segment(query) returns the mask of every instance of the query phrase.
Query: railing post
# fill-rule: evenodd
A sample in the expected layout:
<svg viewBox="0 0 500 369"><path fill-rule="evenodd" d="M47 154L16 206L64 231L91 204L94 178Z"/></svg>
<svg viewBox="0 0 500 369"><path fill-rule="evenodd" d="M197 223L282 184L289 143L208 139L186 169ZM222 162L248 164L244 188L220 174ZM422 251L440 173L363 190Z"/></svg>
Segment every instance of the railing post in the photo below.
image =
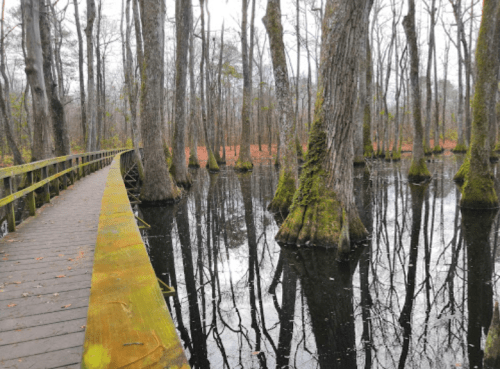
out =
<svg viewBox="0 0 500 369"><path fill-rule="evenodd" d="M36 209L35 192L33 191L29 193L28 193L26 197L27 199L28 208L30 216L34 216L36 211ZM34 175L33 171L31 171L27 173L27 181L28 187L34 184Z"/></svg>
<svg viewBox="0 0 500 369"><path fill-rule="evenodd" d="M82 173L81 177L85 177L86 175L86 167L84 166L82 166ZM81 163L82 165L85 164L86 160L85 161L85 156L82 156L81 159Z"/></svg>
<svg viewBox="0 0 500 369"><path fill-rule="evenodd" d="M43 202L46 203L50 203L50 185L51 184L47 183L43 186L44 191L43 192ZM44 179L48 178L48 167L46 166L41 169L42 175L42 179Z"/></svg>
<svg viewBox="0 0 500 369"><path fill-rule="evenodd" d="M81 173L79 165L80 165L80 158L78 157L74 160L76 160L76 178L78 181L81 177Z"/></svg>
<svg viewBox="0 0 500 369"><path fill-rule="evenodd" d="M8 231L11 232L15 232L16 227L15 222L15 214L14 201L13 201L6 205L7 209L7 213ZM6 177L8 178L4 178L4 183L5 191L7 196L11 195L13 193L12 186L12 177Z"/></svg>
<svg viewBox="0 0 500 369"><path fill-rule="evenodd" d="M60 195L59 182L59 178L56 178L53 182L53 184L55 188L55 195L58 196ZM54 169L54 173L57 174L59 172L58 169L58 165L57 163L53 165Z"/></svg>
<svg viewBox="0 0 500 369"><path fill-rule="evenodd" d="M67 174L64 174L62 177L63 190L67 190ZM66 161L64 161L61 163L62 169L64 172L66 169Z"/></svg>
<svg viewBox="0 0 500 369"><path fill-rule="evenodd" d="M72 186L75 182L75 171L73 170L71 170L69 174L70 176L70 180ZM72 168L73 166L73 159L70 159L68 162L69 165L68 168Z"/></svg>

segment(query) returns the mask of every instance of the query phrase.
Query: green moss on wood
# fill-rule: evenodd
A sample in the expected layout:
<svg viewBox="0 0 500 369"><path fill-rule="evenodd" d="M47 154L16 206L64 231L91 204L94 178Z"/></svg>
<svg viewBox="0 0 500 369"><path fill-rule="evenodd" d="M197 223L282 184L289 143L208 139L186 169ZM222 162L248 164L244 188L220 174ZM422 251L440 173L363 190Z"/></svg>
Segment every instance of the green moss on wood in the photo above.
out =
<svg viewBox="0 0 500 369"><path fill-rule="evenodd" d="M467 152L467 148L465 144L461 143L457 143L457 144L452 150L453 153L465 153Z"/></svg>
<svg viewBox="0 0 500 369"><path fill-rule="evenodd" d="M220 170L214 155L212 151L210 149L209 151L208 160L206 165L207 169L211 172L219 172Z"/></svg>
<svg viewBox="0 0 500 369"><path fill-rule="evenodd" d="M316 103L315 118L310 136L306 160L301 173L299 188L295 193L292 205L288 216L278 232L276 238L280 243L285 244L331 247L339 247L342 226L346 223L343 217L344 207L338 199L336 194L327 185L327 179L328 175L323 168L326 152L326 133L322 127L322 94L320 90ZM348 219L349 223L346 227L348 228L350 240L355 241L367 236L367 232L357 214Z"/></svg>
<svg viewBox="0 0 500 369"><path fill-rule="evenodd" d="M495 302L494 312L491 324L489 328L485 346L484 356L484 360L485 368L490 369L496 368L500 368L500 316L498 302Z"/></svg>
<svg viewBox="0 0 500 369"><path fill-rule="evenodd" d="M293 197L296 189L296 182L294 176L290 173L282 169L280 176L277 189L273 199L269 205L268 210L274 213L280 213L284 218L289 213L289 209L293 201Z"/></svg>
<svg viewBox="0 0 500 369"><path fill-rule="evenodd" d="M412 183L418 183L423 182L430 178L431 176L426 164L425 158L421 158L420 160L416 160L412 159L408 176L408 180Z"/></svg>
<svg viewBox="0 0 500 369"><path fill-rule="evenodd" d="M424 147L423 145L424 151L424 155L428 156L432 155L432 150L429 146L424 143Z"/></svg>
<svg viewBox="0 0 500 369"><path fill-rule="evenodd" d="M390 162L391 160L391 154L389 150L386 150L385 152L384 159L385 161Z"/></svg>
<svg viewBox="0 0 500 369"><path fill-rule="evenodd" d="M433 153L435 154L439 154L443 152L444 151L440 145L438 144L439 145L435 145L433 149Z"/></svg>
<svg viewBox="0 0 500 369"><path fill-rule="evenodd" d="M358 167L366 165L364 157L360 156L356 156L353 162L354 166Z"/></svg>
<svg viewBox="0 0 500 369"><path fill-rule="evenodd" d="M500 141L498 142L497 142L493 150L493 151L498 152L500 152Z"/></svg>
<svg viewBox="0 0 500 369"><path fill-rule="evenodd" d="M457 172L454 177L453 180L459 184L463 184L465 180L466 176L469 171L470 167L470 153L467 153L467 154L462 164Z"/></svg>
<svg viewBox="0 0 500 369"><path fill-rule="evenodd" d="M188 163L188 167L191 168L199 168L200 166L198 159L198 158L193 155L190 155Z"/></svg>
<svg viewBox="0 0 500 369"><path fill-rule="evenodd" d="M401 148L398 149L398 150L394 152L393 150L392 155L392 160L395 161L400 161L401 159Z"/></svg>
<svg viewBox="0 0 500 369"><path fill-rule="evenodd" d="M234 169L237 171L241 172L252 171L253 169L253 163L250 161L242 161L239 159L238 159L235 165Z"/></svg>
<svg viewBox="0 0 500 369"><path fill-rule="evenodd" d="M470 169L465 178L465 182L462 188L462 196L460 202L460 207L471 209L489 209L498 207L498 198L494 188L494 182L491 176L477 175L475 171L470 171Z"/></svg>

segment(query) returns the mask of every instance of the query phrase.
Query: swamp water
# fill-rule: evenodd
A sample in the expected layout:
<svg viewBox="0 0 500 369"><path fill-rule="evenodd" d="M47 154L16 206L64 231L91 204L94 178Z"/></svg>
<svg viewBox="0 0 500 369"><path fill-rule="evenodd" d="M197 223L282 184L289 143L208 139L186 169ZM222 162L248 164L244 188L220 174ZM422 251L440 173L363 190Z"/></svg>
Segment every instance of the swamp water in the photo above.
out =
<svg viewBox="0 0 500 369"><path fill-rule="evenodd" d="M279 228L273 215L266 210L277 184L277 172L273 166L257 166L251 174L238 174L228 167L218 174L210 174L205 170L193 171L194 185L185 198L175 206L134 208L137 213L152 228L141 231L156 275L177 290L177 295L166 300L192 368L421 368L472 368L481 366L485 336L491 320L494 300L498 299L498 236L500 220L497 212L461 211L457 204L461 194L452 179L459 167L461 157L439 157L429 168L434 175L428 185L410 186L406 180L409 161L394 164L377 161L369 163L370 171L356 168L355 185L356 202L363 221L372 237L349 256L349 261L338 262L334 249L281 247L273 239Z"/></svg>

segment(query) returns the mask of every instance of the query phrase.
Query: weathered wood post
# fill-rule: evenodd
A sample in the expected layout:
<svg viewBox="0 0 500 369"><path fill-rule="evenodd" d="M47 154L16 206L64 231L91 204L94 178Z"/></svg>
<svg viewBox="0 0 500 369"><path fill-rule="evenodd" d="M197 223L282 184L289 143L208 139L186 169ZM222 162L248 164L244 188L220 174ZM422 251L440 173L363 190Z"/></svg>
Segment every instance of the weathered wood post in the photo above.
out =
<svg viewBox="0 0 500 369"><path fill-rule="evenodd" d="M27 194L26 199L27 197L27 203L30 216L34 216L36 211L35 191L32 191ZM34 175L33 171L29 171L27 174L27 185L30 186L34 184Z"/></svg>
<svg viewBox="0 0 500 369"><path fill-rule="evenodd" d="M50 203L50 185L51 184L47 183L43 186L43 195L42 200L43 198L43 203ZM48 167L46 166L41 169L42 176L41 174L42 180L48 178Z"/></svg>
<svg viewBox="0 0 500 369"><path fill-rule="evenodd" d="M81 177L85 177L86 175L86 167L84 166L83 165L81 169L82 171ZM81 164L84 165L86 161L86 157L84 156L82 156L81 159Z"/></svg>
<svg viewBox="0 0 500 369"><path fill-rule="evenodd" d="M62 177L62 180L63 190L65 190L67 189L68 179L66 172ZM61 164L63 172L64 171L65 171L67 166L66 165L67 161L63 161Z"/></svg>
<svg viewBox="0 0 500 369"><path fill-rule="evenodd" d="M15 216L14 201L13 201L6 205L7 209L7 213L8 231L10 232L14 232L16 228L15 225ZM6 177L8 178L4 178L4 183L5 193L6 197L7 197L13 193L12 186L12 177Z"/></svg>
<svg viewBox="0 0 500 369"><path fill-rule="evenodd" d="M59 178L56 178L53 182L53 183L55 190L55 195L58 196L60 195L60 191L59 186L60 181ZM54 175L56 175L59 171L59 167L57 163L53 165L54 171Z"/></svg>
<svg viewBox="0 0 500 369"><path fill-rule="evenodd" d="M70 178L70 180L72 186L75 182L75 170L71 170L70 174L69 172ZM73 168L73 159L71 159L68 161L69 167ZM76 164L77 166L77 162L76 160Z"/></svg>

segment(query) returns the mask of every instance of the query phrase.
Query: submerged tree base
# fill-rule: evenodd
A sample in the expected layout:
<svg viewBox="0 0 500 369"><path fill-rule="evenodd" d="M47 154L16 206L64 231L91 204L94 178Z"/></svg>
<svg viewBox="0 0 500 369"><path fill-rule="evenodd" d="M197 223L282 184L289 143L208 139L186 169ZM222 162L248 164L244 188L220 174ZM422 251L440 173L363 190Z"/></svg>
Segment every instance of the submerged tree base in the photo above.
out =
<svg viewBox="0 0 500 369"><path fill-rule="evenodd" d="M429 156L432 155L433 151L432 150L429 146L425 145L424 146L424 154L425 156Z"/></svg>
<svg viewBox="0 0 500 369"><path fill-rule="evenodd" d="M391 160L391 152L388 150L386 150L384 158L385 161L390 162Z"/></svg>
<svg viewBox="0 0 500 369"><path fill-rule="evenodd" d="M253 163L250 161L242 161L239 159L238 159L235 165L234 170L241 172L253 171Z"/></svg>
<svg viewBox="0 0 500 369"><path fill-rule="evenodd" d="M453 153L465 153L467 152L467 148L465 144L460 144L459 142L452 150Z"/></svg>
<svg viewBox="0 0 500 369"><path fill-rule="evenodd" d="M455 175L453 179L456 183L461 184L463 184L465 180L466 175L469 171L470 165L470 157L471 156L467 155L464 161Z"/></svg>
<svg viewBox="0 0 500 369"><path fill-rule="evenodd" d="M393 151L392 154L392 160L393 162L400 161L401 159L401 149L400 149L396 151Z"/></svg>
<svg viewBox="0 0 500 369"><path fill-rule="evenodd" d="M460 201L460 206L469 209L486 209L497 208L499 204L498 198L494 188L494 182L492 176L490 175L483 176L475 175L470 171L466 176L465 182L462 188L462 197Z"/></svg>
<svg viewBox="0 0 500 369"><path fill-rule="evenodd" d="M444 150L439 144L435 146L433 150L434 155L435 154L439 154L443 152Z"/></svg>
<svg viewBox="0 0 500 369"><path fill-rule="evenodd" d="M206 166L206 167L209 171L213 173L221 171L218 165L214 155L212 151L210 149L209 151L208 160Z"/></svg>
<svg viewBox="0 0 500 369"><path fill-rule="evenodd" d="M200 168L200 165L197 157L195 157L192 155L190 155L188 165L189 168Z"/></svg>
<svg viewBox="0 0 500 369"><path fill-rule="evenodd" d="M278 186L273 199L268 206L268 210L273 213L279 213L284 219L288 213L293 201L293 197L296 189L296 185L295 180L292 174L284 171L281 172L279 180Z"/></svg>
<svg viewBox="0 0 500 369"><path fill-rule="evenodd" d="M353 163L355 167L359 167L364 166L366 165L364 157L363 157L358 156L354 158L354 162Z"/></svg>
<svg viewBox="0 0 500 369"><path fill-rule="evenodd" d="M428 170L425 159L423 158L417 161L412 159L408 177L409 182L414 183L418 183L423 182L427 180L431 177L430 173Z"/></svg>

